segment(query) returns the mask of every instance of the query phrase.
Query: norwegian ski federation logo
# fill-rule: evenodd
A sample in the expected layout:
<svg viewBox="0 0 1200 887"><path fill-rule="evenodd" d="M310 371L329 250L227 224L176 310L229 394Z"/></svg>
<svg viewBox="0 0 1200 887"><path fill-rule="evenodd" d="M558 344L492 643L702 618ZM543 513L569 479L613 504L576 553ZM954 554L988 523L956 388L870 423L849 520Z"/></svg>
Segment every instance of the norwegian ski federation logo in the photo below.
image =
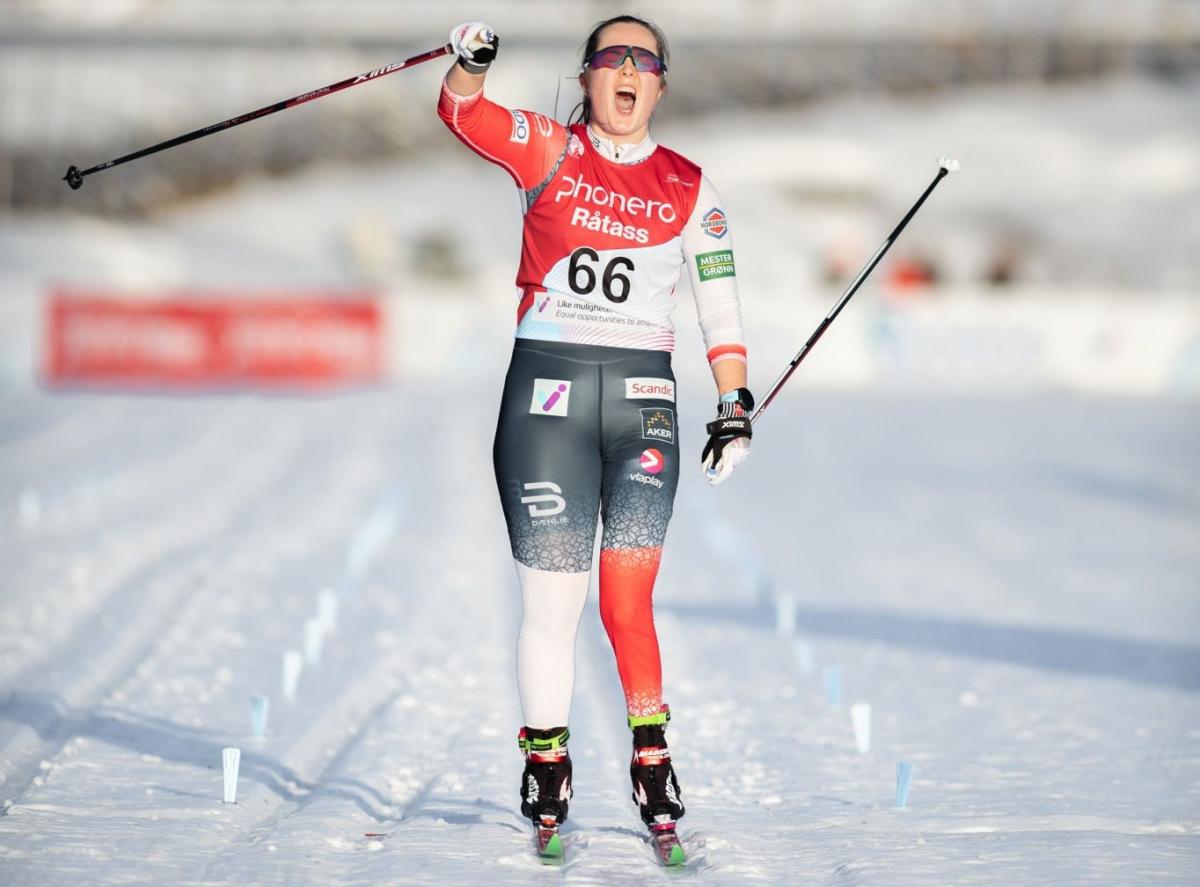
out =
<svg viewBox="0 0 1200 887"><path fill-rule="evenodd" d="M568 416L568 410L571 382L566 380L543 379L537 378L534 382L530 413L544 415L564 417Z"/></svg>
<svg viewBox="0 0 1200 887"><path fill-rule="evenodd" d="M658 450L654 448L648 448L642 452L640 459L640 463L642 470L651 475L658 475L663 469L665 461L663 454Z"/></svg>
<svg viewBox="0 0 1200 887"><path fill-rule="evenodd" d="M720 239L724 237L728 230L727 220L723 211L719 208L714 207L702 215L700 224L703 231L708 235L716 239Z"/></svg>
<svg viewBox="0 0 1200 887"><path fill-rule="evenodd" d="M673 411L668 408L644 408L639 410L641 418L642 438L657 441L668 444L674 444L674 418Z"/></svg>

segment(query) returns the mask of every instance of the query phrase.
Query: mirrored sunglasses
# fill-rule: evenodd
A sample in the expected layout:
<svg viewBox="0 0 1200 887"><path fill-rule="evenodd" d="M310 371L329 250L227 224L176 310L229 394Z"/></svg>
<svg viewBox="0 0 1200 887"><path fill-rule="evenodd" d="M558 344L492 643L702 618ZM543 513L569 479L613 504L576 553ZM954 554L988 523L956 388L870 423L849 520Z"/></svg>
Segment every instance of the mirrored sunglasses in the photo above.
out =
<svg viewBox="0 0 1200 887"><path fill-rule="evenodd" d="M595 52L586 60L585 65L591 68L605 68L620 69L627 58L632 60L637 71L659 75L666 73L666 65L656 54L644 48L631 45L606 47Z"/></svg>

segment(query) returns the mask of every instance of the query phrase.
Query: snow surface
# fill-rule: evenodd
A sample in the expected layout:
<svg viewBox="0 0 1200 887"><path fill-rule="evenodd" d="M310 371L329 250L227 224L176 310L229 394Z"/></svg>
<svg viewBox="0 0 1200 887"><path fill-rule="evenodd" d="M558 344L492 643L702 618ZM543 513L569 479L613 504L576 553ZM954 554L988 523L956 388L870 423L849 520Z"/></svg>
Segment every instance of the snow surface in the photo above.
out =
<svg viewBox="0 0 1200 887"><path fill-rule="evenodd" d="M592 604L582 626L572 730L577 784L562 870L540 867L518 811L517 697L513 661L518 602L488 452L500 379L487 390L457 393L433 410L422 393L387 389L321 399L209 396L186 398L20 394L3 401L0 470L5 573L0 621L0 881L17 884L120 883L619 883L674 878L652 862L627 792L627 732L613 661ZM716 491L685 469L656 598L674 753L690 811L681 829L691 860L682 875L713 883L1187 883L1200 861L1200 657L1196 579L1200 572L1200 491L1193 452L1200 421L1191 405L1119 400L881 397L861 394L784 396L761 423L752 459ZM342 617L318 667L304 671L295 703L280 698L281 657L300 643L323 586L338 590ZM823 701L821 668L843 666L846 703L869 701L875 724L871 752L857 753L847 711ZM243 749L238 804L222 804L221 747ZM810 674L795 638L777 633L774 598L793 596L799 640L813 655ZM683 453L697 451L707 400L682 403ZM895 764L916 765L909 809L893 810ZM267 738L249 736L249 698L272 696Z"/></svg>

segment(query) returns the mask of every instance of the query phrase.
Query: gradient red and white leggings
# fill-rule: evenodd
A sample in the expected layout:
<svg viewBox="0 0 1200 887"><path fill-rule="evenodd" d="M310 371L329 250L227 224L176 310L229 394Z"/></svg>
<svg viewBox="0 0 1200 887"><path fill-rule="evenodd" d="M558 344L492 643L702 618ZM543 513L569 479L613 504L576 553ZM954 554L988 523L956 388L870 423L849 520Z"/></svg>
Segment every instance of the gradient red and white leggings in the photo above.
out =
<svg viewBox="0 0 1200 887"><path fill-rule="evenodd" d="M653 619L652 594L677 485L679 466L676 439L675 385L668 352L517 339L506 379L493 452L495 472L525 606L518 642L518 678L526 727L542 729L567 725L574 679L574 649L578 623L586 600L598 514L603 524L599 576L601 618L613 647L629 713L636 716L657 713L662 707L661 661Z"/></svg>

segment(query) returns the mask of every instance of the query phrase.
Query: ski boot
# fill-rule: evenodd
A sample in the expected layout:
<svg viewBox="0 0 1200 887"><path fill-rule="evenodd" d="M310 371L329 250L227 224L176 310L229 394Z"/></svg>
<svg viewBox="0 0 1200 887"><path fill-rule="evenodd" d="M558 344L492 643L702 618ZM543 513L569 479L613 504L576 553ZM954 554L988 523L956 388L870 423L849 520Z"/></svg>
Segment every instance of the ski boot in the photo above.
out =
<svg viewBox="0 0 1200 887"><path fill-rule="evenodd" d="M680 799L680 790L664 735L665 727L670 718L669 709L665 705L661 712L647 716L628 718L633 734L633 753L630 770L633 787L633 799L638 805L642 820L652 829L657 825L667 823L672 824L684 815L685 809Z"/></svg>
<svg viewBox="0 0 1200 887"><path fill-rule="evenodd" d="M629 718L629 724L633 732L633 751L630 772L633 788L633 800L638 805L640 816L650 831L652 844L661 861L667 865L680 865L686 860L676 832L676 823L686 812L680 798L680 790L664 735L666 725L670 718L669 708L664 705L662 711L653 715Z"/></svg>
<svg viewBox="0 0 1200 887"><path fill-rule="evenodd" d="M569 801L573 794L572 783L572 766L566 745L569 733L566 727L541 730L525 727L519 732L518 743L526 759L521 788L521 813L532 821L536 829L537 850L541 856L548 858L561 858L563 851L557 828L567 818Z"/></svg>

